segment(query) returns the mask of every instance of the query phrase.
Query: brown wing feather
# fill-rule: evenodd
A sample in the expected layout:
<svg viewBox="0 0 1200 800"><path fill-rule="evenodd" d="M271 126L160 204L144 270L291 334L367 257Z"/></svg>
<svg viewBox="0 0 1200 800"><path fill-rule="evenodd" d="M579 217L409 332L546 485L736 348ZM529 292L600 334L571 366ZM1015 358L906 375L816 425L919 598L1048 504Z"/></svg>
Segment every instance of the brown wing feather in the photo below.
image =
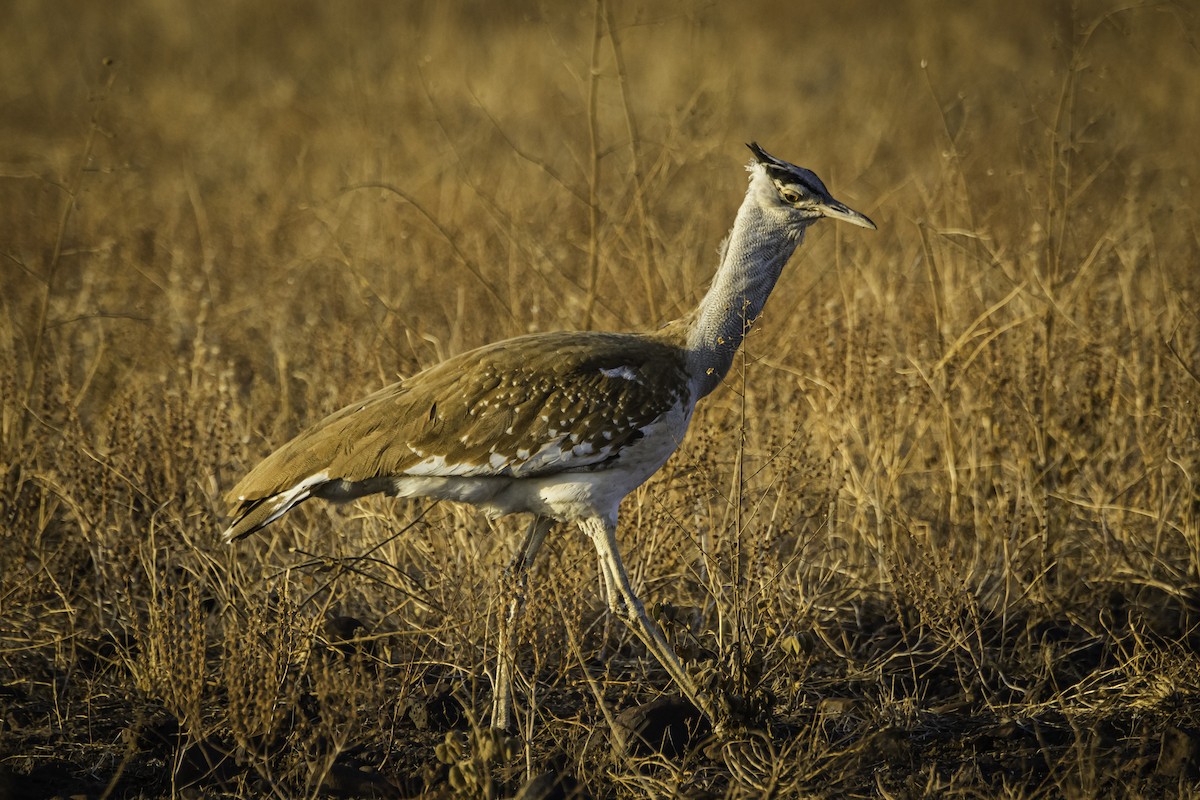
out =
<svg viewBox="0 0 1200 800"><path fill-rule="evenodd" d="M379 391L328 416L268 456L231 490L228 501L243 508L285 491L315 474L352 482L405 474L425 463L423 474L536 474L539 466L547 471L584 468L608 458L623 445L640 436L640 427L667 412L688 390L682 352L670 344L635 334L580 333L532 334L467 352ZM560 446L564 457L529 461L540 448ZM440 456L447 469L443 472L426 460Z"/></svg>

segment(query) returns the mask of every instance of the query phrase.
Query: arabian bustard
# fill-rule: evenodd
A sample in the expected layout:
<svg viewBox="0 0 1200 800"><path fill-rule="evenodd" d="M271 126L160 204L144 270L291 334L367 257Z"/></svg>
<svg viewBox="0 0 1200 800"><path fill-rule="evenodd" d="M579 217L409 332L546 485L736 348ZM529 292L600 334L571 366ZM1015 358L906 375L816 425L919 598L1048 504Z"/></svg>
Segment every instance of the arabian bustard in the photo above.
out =
<svg viewBox="0 0 1200 800"><path fill-rule="evenodd" d="M697 309L659 330L645 333L559 332L520 336L466 352L385 388L325 418L268 456L230 491L234 520L223 536L228 542L258 531L310 497L342 501L374 493L435 498L473 504L493 516L524 512L535 515L509 569L518 588L501 635L494 687L493 725L511 725L512 621L519 609L524 577L554 522L576 522L596 547L611 612L619 613L687 696L714 724L720 724L714 701L698 689L632 589L616 545L618 508L622 499L656 472L682 442L697 402L721 384L750 325L757 319L783 268L812 224L824 217L875 229L869 218L834 199L815 173L778 159L751 143L750 185L722 249L717 273Z"/></svg>

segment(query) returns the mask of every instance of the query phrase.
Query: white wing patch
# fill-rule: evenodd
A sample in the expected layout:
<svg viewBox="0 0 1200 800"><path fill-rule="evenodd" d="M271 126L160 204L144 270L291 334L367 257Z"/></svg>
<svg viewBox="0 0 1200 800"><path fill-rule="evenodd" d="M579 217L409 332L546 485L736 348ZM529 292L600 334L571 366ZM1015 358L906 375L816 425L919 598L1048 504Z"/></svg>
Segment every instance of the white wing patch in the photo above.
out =
<svg viewBox="0 0 1200 800"><path fill-rule="evenodd" d="M493 450L478 460L454 461L443 455L428 455L420 462L405 469L403 475L415 477L463 478L478 477L499 477L522 478L549 472L566 472L585 469L605 461L614 456L618 448L610 443L616 434L606 431L602 443L584 441L580 443L578 435L571 435L561 432L551 432L551 439L535 448L529 446L517 447L513 453Z"/></svg>
<svg viewBox="0 0 1200 800"><path fill-rule="evenodd" d="M611 378L616 378L636 382L640 382L640 377L634 369L626 365L613 368L603 368L599 371L606 377Z"/></svg>

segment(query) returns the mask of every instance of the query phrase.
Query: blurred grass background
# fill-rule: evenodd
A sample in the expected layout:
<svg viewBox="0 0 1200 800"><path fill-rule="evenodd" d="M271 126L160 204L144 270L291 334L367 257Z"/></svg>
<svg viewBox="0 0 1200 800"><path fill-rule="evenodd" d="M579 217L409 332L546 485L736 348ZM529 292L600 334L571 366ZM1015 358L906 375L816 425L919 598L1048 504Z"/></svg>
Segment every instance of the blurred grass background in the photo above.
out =
<svg viewBox="0 0 1200 800"><path fill-rule="evenodd" d="M64 790L165 795L191 783L215 793L334 791L345 770L372 776L355 791L507 793L550 764L595 796L714 795L1070 796L1191 794L1200 760L1200 530L1200 347L1196 132L1200 127L1200 68L1195 11L1187 4L902 2L586 4L18 2L0 29L0 634L0 780L37 797ZM588 734L600 717L568 640L611 656L593 667L617 709L668 688L618 631L605 638L593 557L573 533L556 538L531 599L524 670L534 686L518 757L504 760L465 721L487 719L487 646L518 521L492 525L466 510L382 501L308 508L233 550L218 544L223 494L255 460L328 411L458 351L529 330L651 328L692 307L704 290L742 192L748 140L819 173L837 197L876 220L877 234L818 225L789 268L726 388L702 405L683 450L623 507L622 547L644 599L671 602L672 635L704 680L748 711L766 733L680 763L606 762ZM347 665L316 656L345 638L333 620L352 617L370 657Z"/></svg>

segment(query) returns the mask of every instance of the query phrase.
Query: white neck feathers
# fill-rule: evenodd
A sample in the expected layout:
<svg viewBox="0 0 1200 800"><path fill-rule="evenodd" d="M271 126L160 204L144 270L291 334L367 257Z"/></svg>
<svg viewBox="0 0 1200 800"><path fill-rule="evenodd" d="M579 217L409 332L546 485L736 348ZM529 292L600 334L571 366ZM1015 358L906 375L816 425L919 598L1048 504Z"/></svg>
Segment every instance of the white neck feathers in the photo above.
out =
<svg viewBox="0 0 1200 800"><path fill-rule="evenodd" d="M787 261L802 241L807 224L779 206L776 189L766 171L760 164L754 163L748 168L751 174L749 187L731 230L720 250L720 265L711 285L692 318L687 337L689 369L698 392L697 399L710 393L727 374L737 350L751 327L760 314Z"/></svg>

